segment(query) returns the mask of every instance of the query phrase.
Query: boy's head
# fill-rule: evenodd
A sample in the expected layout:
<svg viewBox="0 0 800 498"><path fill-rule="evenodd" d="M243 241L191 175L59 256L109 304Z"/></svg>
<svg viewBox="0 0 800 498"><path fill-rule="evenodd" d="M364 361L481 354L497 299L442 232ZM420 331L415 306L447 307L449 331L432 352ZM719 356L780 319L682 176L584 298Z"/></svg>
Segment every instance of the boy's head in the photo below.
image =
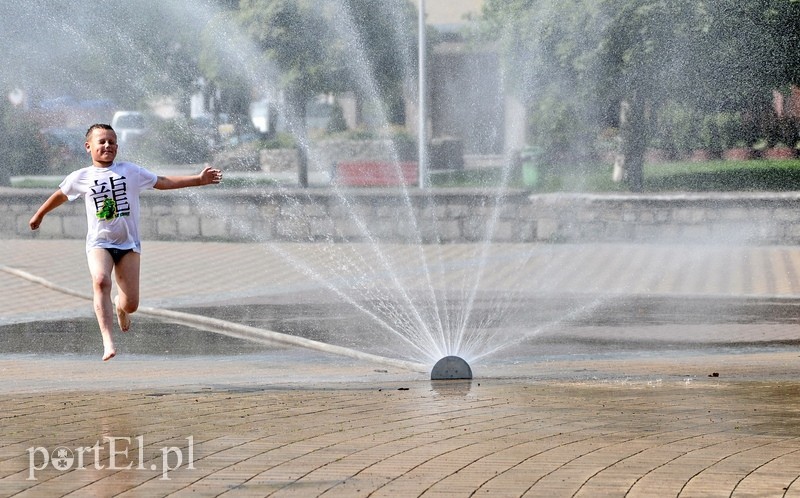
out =
<svg viewBox="0 0 800 498"><path fill-rule="evenodd" d="M107 130L114 131L112 127L108 124L100 123L95 123L90 126L87 131L85 137L86 137L86 141L89 141L91 134L92 136L93 131L97 129L102 130Z"/></svg>
<svg viewBox="0 0 800 498"><path fill-rule="evenodd" d="M107 167L112 164L116 156L118 147L116 133L110 125L106 124L94 124L87 129L85 147L92 159L93 165L101 167Z"/></svg>

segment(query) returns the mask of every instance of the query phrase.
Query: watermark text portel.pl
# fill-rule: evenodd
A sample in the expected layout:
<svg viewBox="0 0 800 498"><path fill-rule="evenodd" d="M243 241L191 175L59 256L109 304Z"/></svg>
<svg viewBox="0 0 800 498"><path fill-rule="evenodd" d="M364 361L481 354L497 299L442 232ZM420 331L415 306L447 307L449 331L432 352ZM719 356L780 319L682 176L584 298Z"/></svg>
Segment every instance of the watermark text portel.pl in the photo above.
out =
<svg viewBox="0 0 800 498"><path fill-rule="evenodd" d="M185 449L175 446L160 447L160 465L152 461L149 465L145 465L144 445L144 436L124 437L103 436L102 440L96 441L94 445L71 448L60 446L51 450L41 446L28 448L29 466L28 480L37 480L36 472L44 470L49 464L55 469L62 471L86 469L86 455L90 455L92 462L91 467L97 470L161 470L161 480L169 480L169 473L182 467L189 470L194 470L194 443L193 436L186 437L187 445ZM130 448L133 439L137 442L136 448Z"/></svg>

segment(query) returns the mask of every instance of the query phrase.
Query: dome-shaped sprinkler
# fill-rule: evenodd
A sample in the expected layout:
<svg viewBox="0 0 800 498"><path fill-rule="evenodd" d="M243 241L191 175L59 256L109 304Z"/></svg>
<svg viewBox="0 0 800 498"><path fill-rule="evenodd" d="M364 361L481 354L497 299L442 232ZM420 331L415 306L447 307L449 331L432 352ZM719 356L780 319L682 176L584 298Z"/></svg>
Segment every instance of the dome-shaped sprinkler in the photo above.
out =
<svg viewBox="0 0 800 498"><path fill-rule="evenodd" d="M431 373L431 380L471 379L472 379L472 372L468 363L460 357L454 356L446 356L438 361L434 366Z"/></svg>

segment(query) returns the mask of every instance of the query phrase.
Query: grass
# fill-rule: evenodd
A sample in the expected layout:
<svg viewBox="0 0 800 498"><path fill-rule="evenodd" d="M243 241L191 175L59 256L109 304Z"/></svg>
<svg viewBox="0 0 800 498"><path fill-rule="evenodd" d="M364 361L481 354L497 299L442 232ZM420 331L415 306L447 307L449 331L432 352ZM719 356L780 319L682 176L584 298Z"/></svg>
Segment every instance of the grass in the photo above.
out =
<svg viewBox="0 0 800 498"><path fill-rule="evenodd" d="M772 160L726 161L719 160L700 163L673 163L658 165L651 165L645 169L645 190L656 191L680 190L685 191L789 191L800 190L800 160Z"/></svg>
<svg viewBox="0 0 800 498"><path fill-rule="evenodd" d="M739 161L676 162L645 165L644 172L644 192L705 191L800 191L800 159L792 160L761 160ZM535 190L541 192L569 191L574 192L620 192L629 190L625 184L614 183L611 178L611 166L597 168L590 172L582 175L547 175Z"/></svg>
<svg viewBox="0 0 800 498"><path fill-rule="evenodd" d="M714 161L702 162L677 162L645 165L644 192L697 191L800 191L800 159L787 160ZM509 182L510 187L529 188L536 192L623 192L629 190L625 184L614 183L611 178L611 166L604 165L591 168L580 174L558 174L548 173L540 174L540 180L535 187L525 186L519 178L512 178ZM431 171L430 184L434 187L448 188L463 187L494 187L502 184L503 174L499 168L441 172ZM20 188L56 188L63 177L21 177L12 181L12 186ZM237 177L231 174L221 185L226 188L259 187L276 185L275 181L269 178Z"/></svg>
<svg viewBox="0 0 800 498"><path fill-rule="evenodd" d="M45 188L54 189L59 186L61 179L54 179L42 177L36 178L22 177L19 179L12 178L11 182L11 186L17 188Z"/></svg>

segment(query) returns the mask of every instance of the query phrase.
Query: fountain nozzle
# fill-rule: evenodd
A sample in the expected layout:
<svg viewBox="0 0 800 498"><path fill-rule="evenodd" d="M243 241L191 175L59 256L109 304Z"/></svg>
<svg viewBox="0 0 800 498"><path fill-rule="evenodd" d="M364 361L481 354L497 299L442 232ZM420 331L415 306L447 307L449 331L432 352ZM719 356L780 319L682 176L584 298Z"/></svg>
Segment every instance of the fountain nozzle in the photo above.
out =
<svg viewBox="0 0 800 498"><path fill-rule="evenodd" d="M469 379L472 379L472 372L468 363L460 357L454 356L446 356L438 361L433 368L431 372L431 380Z"/></svg>

